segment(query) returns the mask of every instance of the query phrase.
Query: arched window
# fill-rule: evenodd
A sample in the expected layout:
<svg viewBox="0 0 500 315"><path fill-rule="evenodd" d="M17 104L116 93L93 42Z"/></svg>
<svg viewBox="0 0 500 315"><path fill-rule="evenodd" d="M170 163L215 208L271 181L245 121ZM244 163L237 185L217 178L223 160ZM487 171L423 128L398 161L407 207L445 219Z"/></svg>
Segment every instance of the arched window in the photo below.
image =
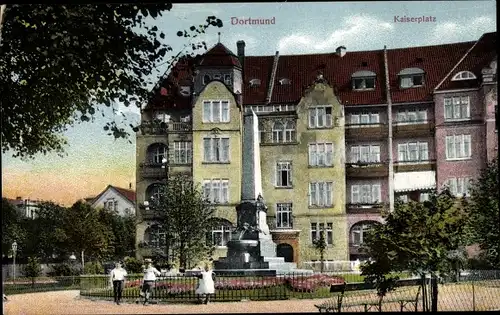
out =
<svg viewBox="0 0 500 315"><path fill-rule="evenodd" d="M278 143L283 142L284 138L283 139L284 124L278 121L276 122L274 122L272 129L272 135L273 143Z"/></svg>
<svg viewBox="0 0 500 315"><path fill-rule="evenodd" d="M144 241L150 246L154 248L160 248L166 246L166 233L162 226L158 224L155 224L150 226L146 229L144 237Z"/></svg>
<svg viewBox="0 0 500 315"><path fill-rule="evenodd" d="M149 158L149 163L156 164L161 164L163 159L167 157L167 147L165 144L159 143L154 143L149 146L147 150L148 160Z"/></svg>
<svg viewBox="0 0 500 315"><path fill-rule="evenodd" d="M284 134L284 142L294 142L296 137L295 121L287 121L285 125Z"/></svg>
<svg viewBox="0 0 500 315"><path fill-rule="evenodd" d="M156 183L148 186L148 187L146 190L146 200L148 201L159 200L162 192L162 184Z"/></svg>
<svg viewBox="0 0 500 315"><path fill-rule="evenodd" d="M374 221L363 221L355 224L351 229L350 237L350 241L352 246L358 246L362 244L368 232L374 225L379 224L378 222Z"/></svg>
<svg viewBox="0 0 500 315"><path fill-rule="evenodd" d="M210 75L209 74L205 74L203 77L203 85L206 85L212 81L210 80L212 80Z"/></svg>
<svg viewBox="0 0 500 315"><path fill-rule="evenodd" d="M454 75L454 76L452 79L452 81L469 80L477 79L477 78L472 72L468 71L461 71Z"/></svg>
<svg viewBox="0 0 500 315"><path fill-rule="evenodd" d="M231 240L231 234L234 228L230 221L223 219L219 219L217 223L213 225L211 232L207 232L207 245L212 245L220 247L227 245L227 242Z"/></svg>

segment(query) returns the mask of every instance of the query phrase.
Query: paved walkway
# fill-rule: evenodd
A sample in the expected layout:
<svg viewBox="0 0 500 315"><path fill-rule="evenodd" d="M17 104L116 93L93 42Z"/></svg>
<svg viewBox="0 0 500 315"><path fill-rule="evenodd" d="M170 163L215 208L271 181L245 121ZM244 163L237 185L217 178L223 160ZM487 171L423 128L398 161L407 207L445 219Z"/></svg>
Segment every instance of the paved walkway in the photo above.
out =
<svg viewBox="0 0 500 315"><path fill-rule="evenodd" d="M117 305L108 301L94 301L80 298L78 289L70 291L65 291L34 293L8 296L9 300L4 306L4 314L9 315L51 315L62 314L66 315L75 314L183 314L187 313L194 314L227 313L250 313L318 312L314 305L318 300L298 300L262 301L211 303L204 305L189 304L183 305L178 304L166 305L152 305L146 306L134 304L125 304Z"/></svg>

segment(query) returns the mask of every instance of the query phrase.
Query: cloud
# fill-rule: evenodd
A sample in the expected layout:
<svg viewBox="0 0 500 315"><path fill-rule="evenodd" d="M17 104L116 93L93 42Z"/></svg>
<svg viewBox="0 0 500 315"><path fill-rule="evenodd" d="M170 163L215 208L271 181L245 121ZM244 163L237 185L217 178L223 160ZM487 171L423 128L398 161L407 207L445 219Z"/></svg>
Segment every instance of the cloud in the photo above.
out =
<svg viewBox="0 0 500 315"><path fill-rule="evenodd" d="M193 15L204 15L206 16L217 15L221 12L213 7L213 5L209 7L205 4L174 4L170 12L172 14L176 17L182 19L192 19Z"/></svg>
<svg viewBox="0 0 500 315"><path fill-rule="evenodd" d="M390 33L394 30L393 24L369 15L354 15L344 19L341 27L333 31L329 36L317 35L313 35L302 33L291 34L280 39L278 43L278 49L282 54L293 53L309 53L332 52L339 46L343 45L350 49L349 46L357 50L368 49L372 49ZM374 28L378 31L373 32ZM361 37L364 40L360 41Z"/></svg>
<svg viewBox="0 0 500 315"><path fill-rule="evenodd" d="M444 41L449 43L467 40L476 40L484 33L491 32L496 30L496 22L493 18L485 16L480 16L468 21L458 22L449 22L438 23L431 32L428 43L431 44L442 44Z"/></svg>

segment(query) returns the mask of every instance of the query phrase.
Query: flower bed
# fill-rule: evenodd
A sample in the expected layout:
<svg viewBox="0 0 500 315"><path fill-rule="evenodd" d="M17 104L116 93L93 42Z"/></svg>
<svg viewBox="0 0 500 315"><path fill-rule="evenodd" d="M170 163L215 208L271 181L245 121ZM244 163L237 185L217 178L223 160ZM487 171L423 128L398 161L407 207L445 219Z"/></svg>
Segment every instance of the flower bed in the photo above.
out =
<svg viewBox="0 0 500 315"><path fill-rule="evenodd" d="M293 291L300 292L313 292L321 287L328 287L333 284L344 283L345 280L343 278L335 276L331 276L323 274L316 274L316 275L304 277L287 277L286 282L290 287Z"/></svg>

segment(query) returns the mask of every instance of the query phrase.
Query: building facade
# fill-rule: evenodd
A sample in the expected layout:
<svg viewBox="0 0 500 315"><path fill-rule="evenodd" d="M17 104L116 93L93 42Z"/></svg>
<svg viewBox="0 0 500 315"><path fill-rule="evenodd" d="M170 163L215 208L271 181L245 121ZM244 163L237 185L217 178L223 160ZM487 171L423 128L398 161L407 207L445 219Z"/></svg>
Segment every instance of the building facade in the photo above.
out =
<svg viewBox="0 0 500 315"><path fill-rule="evenodd" d="M279 256L299 264L320 259L311 242L324 229L328 245L326 259L336 261L362 259L359 247L367 230L382 220L382 208L393 209L395 200L426 200L430 190L448 185L454 195L468 195L469 180L476 178L486 163L497 156L496 109L497 104L496 75L496 33L487 33L477 41L434 46L349 52L342 45L334 53L310 55L245 56L245 42L238 41L236 55L220 43L201 56L179 60L174 75L169 74L158 83L151 101L142 113L142 129L137 135L137 190L138 216L143 219L137 228L137 244L149 240L158 245L160 237L147 203L168 174L180 172L190 176L216 205L220 224L212 229L211 238L218 247L217 256L225 255L225 245L236 222L235 206L240 201L242 113L251 109L258 114L263 192L269 209L267 217ZM147 256L152 252L143 246L138 256Z"/></svg>
<svg viewBox="0 0 500 315"><path fill-rule="evenodd" d="M135 191L110 185L108 185L100 194L95 197L91 198L85 198L84 200L89 203L92 207L97 208L105 208L115 212L121 216L130 215L128 214L135 215L136 213L136 201Z"/></svg>

